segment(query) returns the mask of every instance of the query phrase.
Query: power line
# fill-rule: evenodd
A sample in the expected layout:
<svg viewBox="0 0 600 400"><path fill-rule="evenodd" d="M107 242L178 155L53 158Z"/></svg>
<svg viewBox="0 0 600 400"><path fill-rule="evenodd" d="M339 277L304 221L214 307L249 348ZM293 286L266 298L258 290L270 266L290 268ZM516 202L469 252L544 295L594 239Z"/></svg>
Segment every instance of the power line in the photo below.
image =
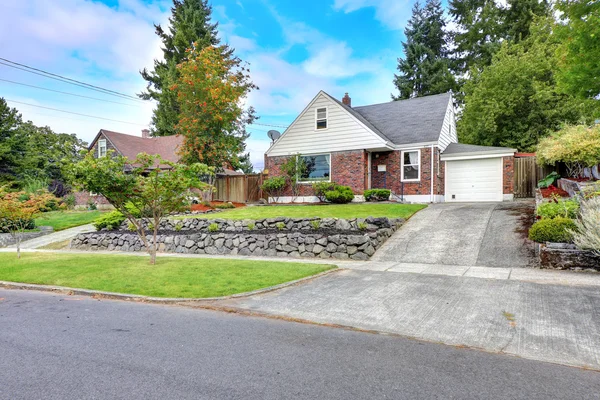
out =
<svg viewBox="0 0 600 400"><path fill-rule="evenodd" d="M102 93L137 101L143 102L145 101L133 96L108 89L107 89L80 81L69 78L32 67L3 58L0 57L0 64L3 65L41 76L77 86L83 87L88 89L98 91Z"/></svg>
<svg viewBox="0 0 600 400"><path fill-rule="evenodd" d="M147 125L112 119L85 114L68 111L47 107L28 103L7 99L5 98L6 101L29 106L41 108L64 113L76 115L103 120L122 123L132 125L142 126L146 127Z"/></svg>
<svg viewBox="0 0 600 400"><path fill-rule="evenodd" d="M23 83L4 79L0 78L0 81L6 82L23 86L49 91L77 97L89 99L106 102L116 104L129 106L134 107L140 107L140 105L129 104L103 99L92 97L66 92L51 89L33 85Z"/></svg>
<svg viewBox="0 0 600 400"><path fill-rule="evenodd" d="M289 127L287 126L281 125L269 124L257 123L255 122L250 125L258 125L270 127L287 128Z"/></svg>

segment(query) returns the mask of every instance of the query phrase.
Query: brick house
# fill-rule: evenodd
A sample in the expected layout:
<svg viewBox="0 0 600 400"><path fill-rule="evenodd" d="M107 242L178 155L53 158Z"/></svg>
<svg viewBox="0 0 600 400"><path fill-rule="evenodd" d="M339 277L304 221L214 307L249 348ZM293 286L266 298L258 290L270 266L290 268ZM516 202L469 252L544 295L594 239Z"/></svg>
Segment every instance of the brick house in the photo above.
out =
<svg viewBox="0 0 600 400"><path fill-rule="evenodd" d="M143 128L141 136L137 136L101 129L88 147L88 151L92 153L96 158L106 156L110 150L116 154L124 156L130 160L134 160L139 153L145 153L153 155L159 155L165 160L176 163L180 160L178 148L183 144L183 137L178 136L151 137L149 130ZM99 195L87 192L75 192L76 202L77 207L87 206L91 201L100 208L109 208L110 206L104 197ZM235 171L229 166L224 166L223 170L217 175L245 175L241 172Z"/></svg>
<svg viewBox="0 0 600 400"><path fill-rule="evenodd" d="M476 201L501 201L513 199L513 160L515 149L509 148L467 145L458 143L452 97L449 93L372 105L353 107L347 92L341 102L322 90L265 153L265 168L270 176L281 175L280 166L291 157L302 158L309 167L307 173L299 179L301 183L300 197L292 198L289 192L278 201L314 202L318 200L311 189L314 181L331 181L353 188L356 202L362 200L362 193L368 188L386 188L392 190L392 199L413 202Z"/></svg>

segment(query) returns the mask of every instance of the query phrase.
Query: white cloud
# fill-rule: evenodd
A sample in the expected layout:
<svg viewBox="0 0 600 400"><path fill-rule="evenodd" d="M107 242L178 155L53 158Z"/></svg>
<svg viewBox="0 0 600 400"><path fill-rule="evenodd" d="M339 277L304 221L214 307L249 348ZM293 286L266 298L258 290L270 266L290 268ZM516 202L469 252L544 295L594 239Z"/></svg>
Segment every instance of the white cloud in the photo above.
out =
<svg viewBox="0 0 600 400"><path fill-rule="evenodd" d="M337 11L342 11L346 13L350 13L363 8L373 7L375 10L375 17L386 26L397 31L403 29L411 14L411 10L414 0L335 0L333 7Z"/></svg>
<svg viewBox="0 0 600 400"><path fill-rule="evenodd" d="M344 42L334 42L336 41L317 47L313 55L308 60L303 63L304 69L309 73L316 76L339 78L351 77L364 72L373 72L377 70L377 65L370 60L352 58L352 49Z"/></svg>

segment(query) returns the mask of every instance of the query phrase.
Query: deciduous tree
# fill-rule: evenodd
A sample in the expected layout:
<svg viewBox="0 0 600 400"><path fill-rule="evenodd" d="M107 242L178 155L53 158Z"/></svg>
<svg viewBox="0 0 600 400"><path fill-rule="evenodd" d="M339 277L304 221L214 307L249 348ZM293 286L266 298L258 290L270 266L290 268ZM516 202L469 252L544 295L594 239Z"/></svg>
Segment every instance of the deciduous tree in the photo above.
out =
<svg viewBox="0 0 600 400"><path fill-rule="evenodd" d="M189 165L177 164L162 160L160 156L153 156L142 153L137 156L136 160L131 161L121 156L115 156L96 158L90 154L74 166L75 181L86 190L101 194L135 226L136 231L144 244L150 256L150 263L155 264L158 247L157 238L161 221L171 213L182 210L189 205L190 189L195 188L202 190L206 189L207 184L201 181L201 177L213 174L213 170L205 165L197 163ZM132 210L139 211L140 219L133 215ZM147 233L152 233L151 239L148 238Z"/></svg>
<svg viewBox="0 0 600 400"><path fill-rule="evenodd" d="M176 92L181 109L176 131L185 138L180 152L185 163L201 162L219 170L228 163L236 167L244 155L245 141L249 135L246 131L246 125L252 123L256 117L252 107L245 108L244 103L248 94L257 87L252 83L247 66L239 58L227 53L225 47L210 47L189 50L187 60L178 66L180 77L177 84L171 88Z"/></svg>
<svg viewBox="0 0 600 400"><path fill-rule="evenodd" d="M17 257L21 258L21 243L23 234L27 229L31 229L33 219L38 215L48 202L55 198L46 191L41 191L37 193L15 192L7 191L4 187L0 189L0 222L5 230L8 230L15 240L17 248Z"/></svg>

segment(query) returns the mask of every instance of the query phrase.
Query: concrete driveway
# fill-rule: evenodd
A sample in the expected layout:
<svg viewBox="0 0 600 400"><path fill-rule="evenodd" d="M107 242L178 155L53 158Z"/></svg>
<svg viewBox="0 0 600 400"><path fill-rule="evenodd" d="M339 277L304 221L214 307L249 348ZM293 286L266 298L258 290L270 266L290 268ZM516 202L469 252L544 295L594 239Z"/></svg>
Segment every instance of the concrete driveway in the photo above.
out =
<svg viewBox="0 0 600 400"><path fill-rule="evenodd" d="M375 253L372 261L390 261L406 263L499 267L513 268L529 266L536 263L533 244L527 240L526 233L533 211L533 203L527 200L507 203L453 203L434 204L416 214Z"/></svg>

